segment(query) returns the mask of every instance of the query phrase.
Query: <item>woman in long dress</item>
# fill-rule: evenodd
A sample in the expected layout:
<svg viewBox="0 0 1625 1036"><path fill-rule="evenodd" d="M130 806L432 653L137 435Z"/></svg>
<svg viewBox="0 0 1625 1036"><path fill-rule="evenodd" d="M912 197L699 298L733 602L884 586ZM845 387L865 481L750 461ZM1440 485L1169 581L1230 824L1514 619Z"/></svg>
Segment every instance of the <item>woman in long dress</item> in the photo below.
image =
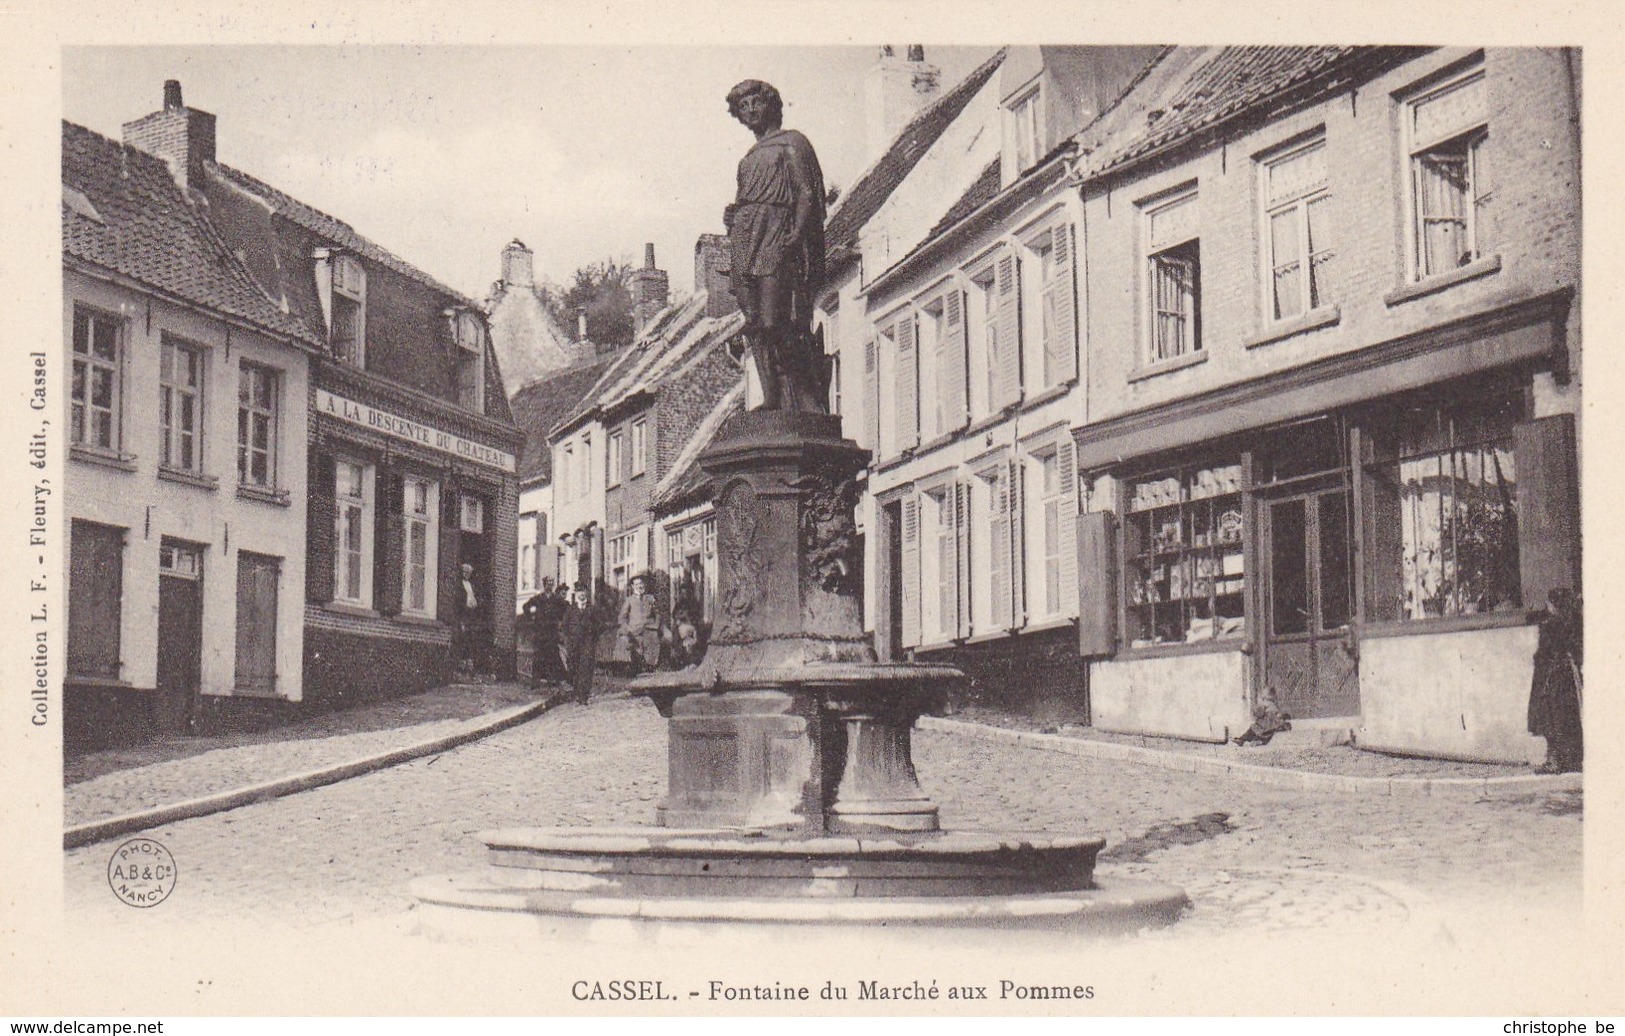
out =
<svg viewBox="0 0 1625 1036"><path fill-rule="evenodd" d="M1583 758L1582 709L1583 623L1580 599L1572 590L1560 588L1551 591L1547 610L1540 622L1528 716L1528 731L1547 739L1546 761L1536 769L1540 773L1561 773L1581 770Z"/></svg>

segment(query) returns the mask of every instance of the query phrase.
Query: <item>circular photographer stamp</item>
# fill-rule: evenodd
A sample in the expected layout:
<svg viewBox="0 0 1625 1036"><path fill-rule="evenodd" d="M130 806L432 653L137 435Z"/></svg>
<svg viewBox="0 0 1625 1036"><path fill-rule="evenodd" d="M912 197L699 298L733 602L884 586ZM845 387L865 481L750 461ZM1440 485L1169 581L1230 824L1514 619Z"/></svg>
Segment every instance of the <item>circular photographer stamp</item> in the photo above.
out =
<svg viewBox="0 0 1625 1036"><path fill-rule="evenodd" d="M163 844L148 838L136 838L125 842L114 851L108 866L108 880L113 893L123 902L136 908L150 908L164 901L175 888L177 869L173 856Z"/></svg>

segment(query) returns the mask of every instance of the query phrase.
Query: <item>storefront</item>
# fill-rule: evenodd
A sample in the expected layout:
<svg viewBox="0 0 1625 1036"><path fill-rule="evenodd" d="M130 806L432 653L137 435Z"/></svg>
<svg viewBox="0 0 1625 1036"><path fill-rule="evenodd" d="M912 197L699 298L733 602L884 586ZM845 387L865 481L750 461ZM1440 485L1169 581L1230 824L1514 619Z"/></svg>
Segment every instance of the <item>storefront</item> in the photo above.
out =
<svg viewBox="0 0 1625 1036"><path fill-rule="evenodd" d="M1089 516L1079 537L1085 568L1080 639L1091 666L1092 721L1101 728L1220 741L1246 728L1253 703L1270 696L1295 719L1344 723L1367 748L1517 763L1536 753L1524 726L1536 632L1530 616L1559 585L1579 589L1578 496L1573 415L1540 415L1535 383L1543 376L1555 321L1531 324L1526 356L1473 373L1200 440L1093 469L1086 474ZM1323 398L1390 380L1367 370L1322 381ZM1263 393L1248 410L1208 409L1207 428L1272 409ZM1103 438L1079 433L1080 462L1101 457Z"/></svg>
<svg viewBox="0 0 1625 1036"><path fill-rule="evenodd" d="M361 701L410 693L450 681L465 654L483 672L509 674L513 668L515 591L512 577L517 499L517 433L495 422L347 368L330 367L319 374L311 415L308 602L306 612L306 690L328 703ZM469 609L462 568L467 564L476 603ZM459 643L459 631L466 631L468 646Z"/></svg>

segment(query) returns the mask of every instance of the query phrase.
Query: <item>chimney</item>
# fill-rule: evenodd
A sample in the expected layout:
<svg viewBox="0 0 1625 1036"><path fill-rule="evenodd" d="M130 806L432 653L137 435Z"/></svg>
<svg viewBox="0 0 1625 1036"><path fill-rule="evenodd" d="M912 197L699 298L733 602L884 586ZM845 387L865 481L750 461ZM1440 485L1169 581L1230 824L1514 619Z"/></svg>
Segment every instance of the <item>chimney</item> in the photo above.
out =
<svg viewBox="0 0 1625 1036"><path fill-rule="evenodd" d="M696 243L695 250L694 285L696 291L703 291L707 293L706 317L724 316L739 309L731 289L731 258L729 238L722 234L701 234Z"/></svg>
<svg viewBox="0 0 1625 1036"><path fill-rule="evenodd" d="M125 145L160 158L168 163L175 178L183 186L202 188L205 164L216 161L215 115L184 106L179 80L167 80L164 85L164 106L162 110L123 125L123 141Z"/></svg>
<svg viewBox="0 0 1625 1036"><path fill-rule="evenodd" d="M503 249L501 260L501 282L504 287L516 287L529 288L534 286L533 254L523 242L516 238Z"/></svg>
<svg viewBox="0 0 1625 1036"><path fill-rule="evenodd" d="M634 334L640 334L653 317L666 307L669 301L669 279L666 271L658 269L655 264L654 243L646 243L644 266L630 274L630 290L633 304Z"/></svg>
<svg viewBox="0 0 1625 1036"><path fill-rule="evenodd" d="M865 129L866 159L871 162L883 153L910 119L939 95L941 87L941 69L925 62L923 45L908 45L906 58L898 58L892 46L883 46L875 65L871 66L865 77Z"/></svg>
<svg viewBox="0 0 1625 1036"><path fill-rule="evenodd" d="M587 329L587 312L585 306L577 306L577 342L585 342L588 340Z"/></svg>

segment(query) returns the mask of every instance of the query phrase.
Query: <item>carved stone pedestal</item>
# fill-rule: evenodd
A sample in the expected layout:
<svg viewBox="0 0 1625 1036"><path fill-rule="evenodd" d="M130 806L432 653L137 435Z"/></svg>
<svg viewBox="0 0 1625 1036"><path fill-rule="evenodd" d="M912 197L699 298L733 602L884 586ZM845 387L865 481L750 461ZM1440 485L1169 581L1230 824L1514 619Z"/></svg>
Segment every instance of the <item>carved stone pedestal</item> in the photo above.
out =
<svg viewBox="0 0 1625 1036"><path fill-rule="evenodd" d="M806 833L882 831L923 833L937 831L937 809L917 783L910 753L911 729L919 715L941 713L948 688L963 675L949 667L877 662L861 621L861 557L855 532L856 479L868 453L841 436L838 417L760 410L741 413L722 428L716 443L699 459L715 488L719 562L717 617L704 662L679 673L652 674L633 682L633 692L649 695L669 722L669 794L658 815L662 826L682 828L736 827Z"/></svg>

